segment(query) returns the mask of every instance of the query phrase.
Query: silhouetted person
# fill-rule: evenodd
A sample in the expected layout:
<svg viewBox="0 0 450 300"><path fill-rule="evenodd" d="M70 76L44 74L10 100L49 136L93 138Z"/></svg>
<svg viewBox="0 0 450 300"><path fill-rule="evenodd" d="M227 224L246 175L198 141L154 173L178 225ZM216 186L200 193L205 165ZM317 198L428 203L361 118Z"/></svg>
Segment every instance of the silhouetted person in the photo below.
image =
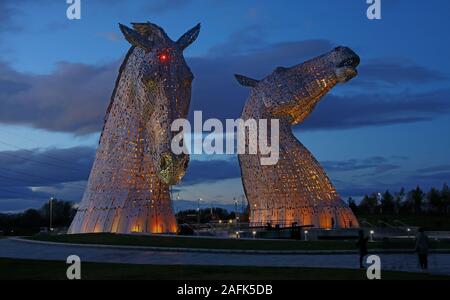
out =
<svg viewBox="0 0 450 300"><path fill-rule="evenodd" d="M429 242L428 238L426 235L423 228L420 228L419 231L418 235L416 236L416 240L415 251L417 252L421 269L423 270L427 270L428 268L428 262Z"/></svg>
<svg viewBox="0 0 450 300"><path fill-rule="evenodd" d="M360 267L362 269L364 269L363 260L364 258L368 253L367 245L369 238L364 236L364 232L363 230L359 230L359 237L357 242L356 245L359 251L360 259L359 257Z"/></svg>

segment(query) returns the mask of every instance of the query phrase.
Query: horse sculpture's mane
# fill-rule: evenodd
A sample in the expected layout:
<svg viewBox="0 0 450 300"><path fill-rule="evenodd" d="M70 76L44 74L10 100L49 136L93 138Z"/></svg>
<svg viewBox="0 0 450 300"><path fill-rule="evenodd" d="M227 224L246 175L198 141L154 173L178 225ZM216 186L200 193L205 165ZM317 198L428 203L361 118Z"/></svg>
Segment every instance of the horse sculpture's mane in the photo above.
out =
<svg viewBox="0 0 450 300"><path fill-rule="evenodd" d="M119 83L122 78L122 74L125 69L129 59L136 47L132 46L128 51L119 69L119 74L116 80L115 84L110 101L107 108L102 129L101 134L99 141L99 143L101 142L101 138L103 135L103 131L104 131L107 120L116 96L117 89L119 85Z"/></svg>

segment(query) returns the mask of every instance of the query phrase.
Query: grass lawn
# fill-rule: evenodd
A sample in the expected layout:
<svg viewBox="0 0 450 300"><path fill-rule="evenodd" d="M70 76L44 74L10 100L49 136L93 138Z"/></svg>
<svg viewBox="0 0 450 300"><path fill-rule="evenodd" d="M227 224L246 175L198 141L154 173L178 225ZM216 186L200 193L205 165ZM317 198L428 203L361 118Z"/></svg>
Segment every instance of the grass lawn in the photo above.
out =
<svg viewBox="0 0 450 300"><path fill-rule="evenodd" d="M127 280L140 279L175 280L245 280L309 280L313 279L318 280L332 279L341 280L361 280L366 279L365 271L361 270L339 269L260 267L209 266L187 265L180 266L166 265L138 265L95 263L82 263L81 268L82 279L94 280L99 279L123 279ZM46 261L11 259L0 259L0 280L29 279L66 279L67 266L64 261ZM397 272L387 272L382 272L382 279L401 280L421 280L434 279L449 280L449 276L437 276L425 274Z"/></svg>
<svg viewBox="0 0 450 300"><path fill-rule="evenodd" d="M156 236L120 235L100 233L102 234L59 235L61 236L44 236L46 235L32 237L29 239L45 241L73 243L90 244L119 245L145 246L156 247L172 247L189 248L212 249L231 249L254 250L312 250L335 249L351 250L355 248L355 241L320 241L314 242L278 240L280 241L264 240L248 240L226 239L200 238L172 236L174 237L162 236Z"/></svg>
<svg viewBox="0 0 450 300"><path fill-rule="evenodd" d="M100 233L100 234L60 235L56 236L44 235L29 237L29 239L35 240L57 242L87 244L117 245L163 247L197 248L204 249L230 249L253 250L355 250L355 241L320 241L266 240L248 240L226 239L217 239L205 238L157 236L121 235ZM369 248L374 249L414 249L414 240L390 240L392 241L377 242L369 243ZM432 242L432 248L445 249L450 249L450 242Z"/></svg>
<svg viewBox="0 0 450 300"><path fill-rule="evenodd" d="M380 225L377 221L383 221L388 223L392 225L397 225L394 220L398 220L403 223L413 227L420 227L441 229L450 230L450 218L445 216L418 216L386 215L358 215L358 219L363 219L367 221L375 226Z"/></svg>

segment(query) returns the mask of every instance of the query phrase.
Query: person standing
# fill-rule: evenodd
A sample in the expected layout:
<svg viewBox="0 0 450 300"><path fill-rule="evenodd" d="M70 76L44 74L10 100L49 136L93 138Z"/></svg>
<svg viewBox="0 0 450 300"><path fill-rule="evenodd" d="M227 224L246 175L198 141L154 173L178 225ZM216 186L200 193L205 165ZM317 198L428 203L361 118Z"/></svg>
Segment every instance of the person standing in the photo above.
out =
<svg viewBox="0 0 450 300"><path fill-rule="evenodd" d="M429 241L427 236L425 233L423 228L421 228L417 231L419 231L418 235L416 236L416 240L415 251L417 252L421 269L423 270L427 270L428 268L428 259L429 245Z"/></svg>
<svg viewBox="0 0 450 300"><path fill-rule="evenodd" d="M368 254L368 246L367 248L368 241L368 237L366 237L364 236L364 232L363 230L359 230L359 237L357 242L356 245L359 251L359 256L360 268L363 269L365 268L363 262L364 257Z"/></svg>

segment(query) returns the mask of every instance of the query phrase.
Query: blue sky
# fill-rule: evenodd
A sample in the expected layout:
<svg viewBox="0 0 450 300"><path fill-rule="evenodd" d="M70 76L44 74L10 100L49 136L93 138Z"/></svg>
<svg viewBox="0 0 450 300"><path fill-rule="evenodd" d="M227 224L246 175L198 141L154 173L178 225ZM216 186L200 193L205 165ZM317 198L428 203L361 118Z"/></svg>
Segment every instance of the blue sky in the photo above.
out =
<svg viewBox="0 0 450 300"><path fill-rule="evenodd" d="M337 45L349 46L361 56L360 76L346 85L337 87L325 97L307 121L295 128L296 135L322 163L343 198L389 189L395 191L403 186L410 188L419 184L426 189L450 181L450 137L450 63L448 56L450 45L447 30L450 26L450 2L443 0L424 1L414 0L382 0L382 20L370 21L366 18L366 0L275 1L271 0L182 0L122 1L82 0L82 20L69 21L66 17L66 3L62 0L23 1L1 0L0 5L0 211L13 211L40 206L50 195L79 202L90 168L103 118L121 61L129 46L120 33L117 23L150 21L161 25L174 40L200 21L203 25L199 38L184 54L195 76L191 110L203 110L206 117L237 118L249 92L234 82L233 73L240 73L257 78L266 76L279 65L290 66L328 51ZM228 203L243 193L236 158L227 156L203 157L196 156L183 183L174 188L183 200L193 200L201 197L210 203Z"/></svg>

